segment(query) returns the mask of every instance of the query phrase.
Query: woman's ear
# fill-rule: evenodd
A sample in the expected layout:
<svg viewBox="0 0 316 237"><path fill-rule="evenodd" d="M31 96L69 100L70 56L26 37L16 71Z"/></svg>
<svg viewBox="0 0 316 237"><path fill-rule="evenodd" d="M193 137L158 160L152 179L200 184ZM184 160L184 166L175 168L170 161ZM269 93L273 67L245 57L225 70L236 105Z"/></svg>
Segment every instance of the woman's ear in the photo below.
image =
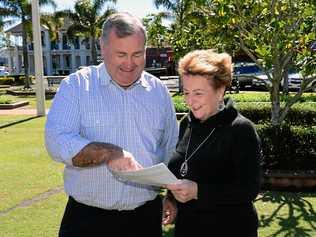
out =
<svg viewBox="0 0 316 237"><path fill-rule="evenodd" d="M216 90L218 90L218 95L220 100L223 100L224 94L225 96L225 91L226 87L224 86L222 86Z"/></svg>

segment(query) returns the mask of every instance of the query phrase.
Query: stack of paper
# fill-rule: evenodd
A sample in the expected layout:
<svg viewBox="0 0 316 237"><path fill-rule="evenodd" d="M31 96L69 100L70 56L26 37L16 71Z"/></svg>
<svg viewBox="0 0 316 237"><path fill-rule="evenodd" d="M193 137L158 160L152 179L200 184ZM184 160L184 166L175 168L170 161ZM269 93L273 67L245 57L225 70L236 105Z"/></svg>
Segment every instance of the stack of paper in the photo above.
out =
<svg viewBox="0 0 316 237"><path fill-rule="evenodd" d="M163 186L167 184L171 184L176 182L178 180L177 179L174 175L167 167L164 163L159 163L159 164L149 167L136 171L111 171L120 178L124 180L132 181L137 183L150 185L157 186Z"/></svg>

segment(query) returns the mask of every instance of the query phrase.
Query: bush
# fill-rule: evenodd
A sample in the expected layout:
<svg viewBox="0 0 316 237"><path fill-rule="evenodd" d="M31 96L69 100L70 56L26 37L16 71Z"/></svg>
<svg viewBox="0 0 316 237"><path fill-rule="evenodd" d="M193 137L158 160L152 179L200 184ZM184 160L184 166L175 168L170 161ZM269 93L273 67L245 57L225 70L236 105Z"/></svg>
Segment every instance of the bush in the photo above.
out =
<svg viewBox="0 0 316 237"><path fill-rule="evenodd" d="M11 104L13 102L12 99L10 99L4 96L0 96L0 104Z"/></svg>
<svg viewBox="0 0 316 237"><path fill-rule="evenodd" d="M0 77L0 85L12 85L14 82L14 78L12 77Z"/></svg>
<svg viewBox="0 0 316 237"><path fill-rule="evenodd" d="M316 127L309 127L297 126L297 127L285 125L281 127L275 127L268 125L256 125L258 133L261 139L263 155L263 166L264 170L276 169L289 170L309 170L316 169L315 165L316 163L316 152L315 148L316 140Z"/></svg>
<svg viewBox="0 0 316 237"><path fill-rule="evenodd" d="M285 119L285 122L291 125L316 125L316 103L312 102L313 103L308 103L298 103L292 106ZM271 115L271 103L251 102L243 102L241 103L236 103L235 105L238 110L246 117L256 124L267 123L270 121Z"/></svg>
<svg viewBox="0 0 316 237"><path fill-rule="evenodd" d="M248 92L246 93L232 94L226 95L226 97L230 97L232 98L234 102L270 102L270 97L269 93L268 93ZM300 97L299 102L316 102L316 94L314 93L305 93ZM283 96L285 95L281 95L280 101L282 102L286 102L291 97L291 93L290 95Z"/></svg>
<svg viewBox="0 0 316 237"><path fill-rule="evenodd" d="M293 106L291 108L288 114L285 119L285 122L291 125L310 125L308 126L316 125L316 102L305 102L303 103L297 103ZM235 106L240 112L242 114L256 124L269 123L271 116L271 102L251 102L241 102L235 103ZM177 95L172 98L174 103L176 112L188 112L188 108L185 104L183 96ZM305 100L311 101L314 97L310 94L309 97L306 97Z"/></svg>
<svg viewBox="0 0 316 237"><path fill-rule="evenodd" d="M235 103L235 107L245 116L254 122L262 142L263 158L263 168L265 171L278 169L283 170L316 170L316 152L315 148L316 140L316 105L315 101L316 96L309 94L303 97L301 101L309 101L307 102L298 103L291 107L282 127L274 127L270 124L271 112L271 102L252 102L245 94L241 96L234 94L232 97L238 96L239 102ZM182 96L178 95L173 97L174 104L177 112L187 112L188 108L185 104ZM265 100L268 98L263 95L259 100ZM249 98L253 98L252 94Z"/></svg>
<svg viewBox="0 0 316 237"><path fill-rule="evenodd" d="M184 100L183 96L179 95L176 95L172 97L175 108L175 111L178 113L188 112L188 108L185 103Z"/></svg>
<svg viewBox="0 0 316 237"><path fill-rule="evenodd" d="M15 84L18 85L24 85L25 81L25 76L21 76L17 78L16 77ZM30 82L32 85L35 80L35 77L33 76L28 77L30 78Z"/></svg>

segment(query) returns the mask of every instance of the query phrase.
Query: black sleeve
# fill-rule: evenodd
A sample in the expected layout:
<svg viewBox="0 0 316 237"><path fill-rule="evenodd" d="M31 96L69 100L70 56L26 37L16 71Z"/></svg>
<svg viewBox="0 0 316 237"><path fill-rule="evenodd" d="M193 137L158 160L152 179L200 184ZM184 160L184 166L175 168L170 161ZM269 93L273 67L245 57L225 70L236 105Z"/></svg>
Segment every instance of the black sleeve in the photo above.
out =
<svg viewBox="0 0 316 237"><path fill-rule="evenodd" d="M231 164L227 164L233 168L228 172L232 171L232 174L226 173L232 179L224 184L222 183L210 180L210 183L204 184L198 183L198 196L197 205L204 208L213 206L214 205L236 205L253 201L257 195L260 189L261 174L260 169L261 151L260 140L253 126L250 121L246 120L232 126L232 138L229 143L231 156L230 158Z"/></svg>

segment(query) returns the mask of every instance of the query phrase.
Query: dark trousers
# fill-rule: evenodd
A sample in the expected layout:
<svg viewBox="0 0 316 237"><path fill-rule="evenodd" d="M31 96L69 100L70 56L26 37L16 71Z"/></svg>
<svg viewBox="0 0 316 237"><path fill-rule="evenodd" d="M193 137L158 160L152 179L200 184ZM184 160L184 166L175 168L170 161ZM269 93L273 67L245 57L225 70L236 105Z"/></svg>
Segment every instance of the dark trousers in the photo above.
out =
<svg viewBox="0 0 316 237"><path fill-rule="evenodd" d="M69 198L61 224L59 232L59 237L128 237L162 237L162 231L161 223L162 219L162 202L159 196L155 199L147 202L134 210L127 211L107 210L90 206L77 202L71 196Z"/></svg>

